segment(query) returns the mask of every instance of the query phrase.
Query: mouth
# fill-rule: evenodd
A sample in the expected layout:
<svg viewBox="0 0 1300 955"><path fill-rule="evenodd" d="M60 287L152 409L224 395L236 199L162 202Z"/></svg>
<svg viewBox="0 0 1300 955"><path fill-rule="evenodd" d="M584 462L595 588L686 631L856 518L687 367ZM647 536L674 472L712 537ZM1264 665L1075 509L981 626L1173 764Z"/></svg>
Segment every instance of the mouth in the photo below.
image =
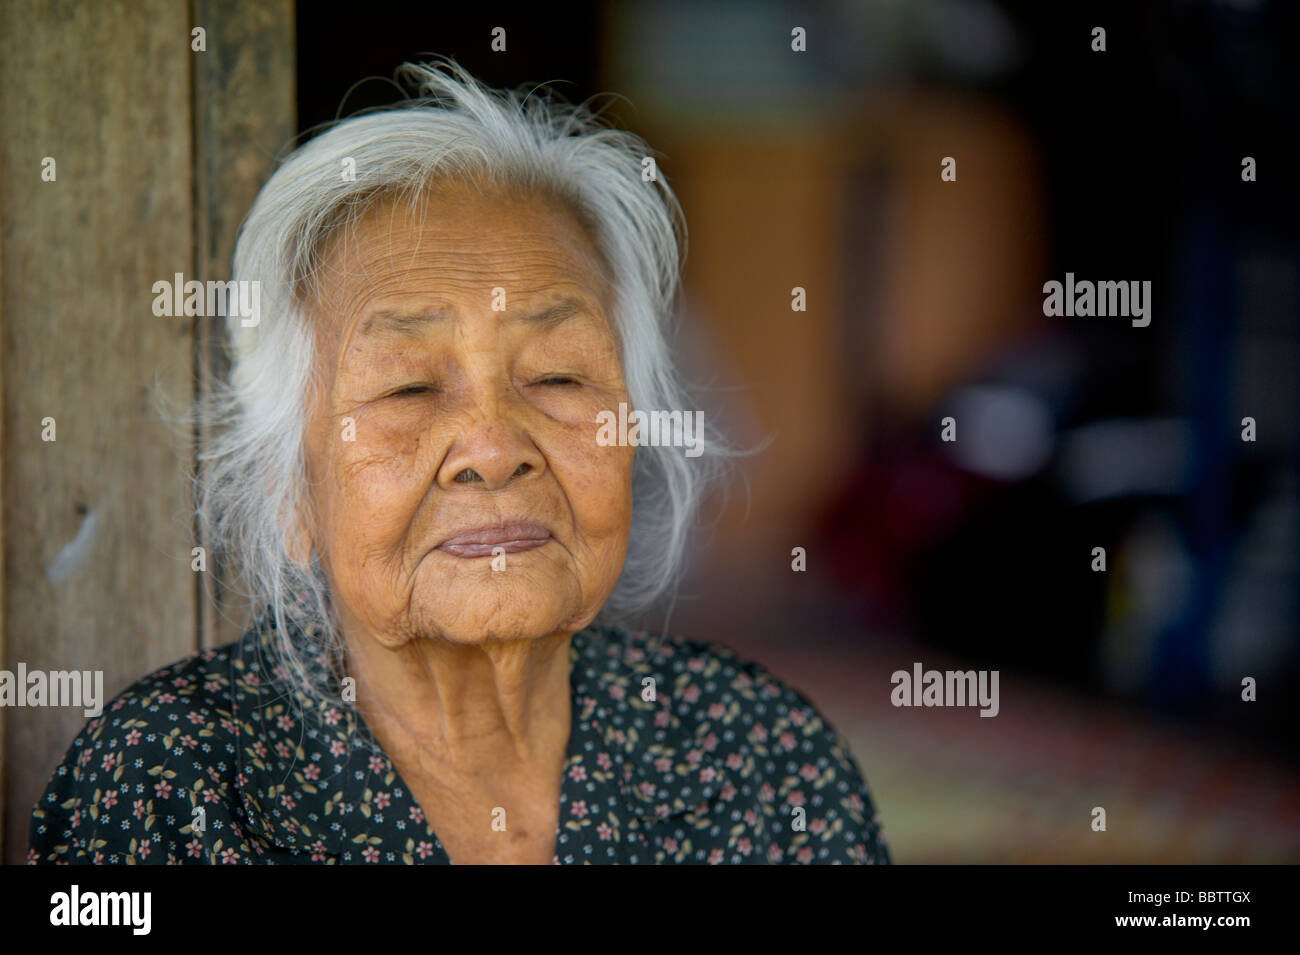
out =
<svg viewBox="0 0 1300 955"><path fill-rule="evenodd" d="M500 553L519 553L541 547L553 539L549 529L539 524L528 522L517 522L505 524L485 526L464 531L442 542L436 549L459 558L493 557Z"/></svg>

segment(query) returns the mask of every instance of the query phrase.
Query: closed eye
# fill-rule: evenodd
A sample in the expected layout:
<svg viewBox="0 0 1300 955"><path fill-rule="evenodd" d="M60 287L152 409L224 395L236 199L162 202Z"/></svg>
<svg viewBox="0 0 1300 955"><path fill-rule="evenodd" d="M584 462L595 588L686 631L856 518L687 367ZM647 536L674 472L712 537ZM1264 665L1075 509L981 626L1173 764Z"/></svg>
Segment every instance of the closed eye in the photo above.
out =
<svg viewBox="0 0 1300 955"><path fill-rule="evenodd" d="M396 397L413 396L431 393L435 390L431 385L410 385L390 393L387 397Z"/></svg>
<svg viewBox="0 0 1300 955"><path fill-rule="evenodd" d="M554 375L538 380L535 384L560 386L573 385L579 384L576 379L565 376L558 375Z"/></svg>

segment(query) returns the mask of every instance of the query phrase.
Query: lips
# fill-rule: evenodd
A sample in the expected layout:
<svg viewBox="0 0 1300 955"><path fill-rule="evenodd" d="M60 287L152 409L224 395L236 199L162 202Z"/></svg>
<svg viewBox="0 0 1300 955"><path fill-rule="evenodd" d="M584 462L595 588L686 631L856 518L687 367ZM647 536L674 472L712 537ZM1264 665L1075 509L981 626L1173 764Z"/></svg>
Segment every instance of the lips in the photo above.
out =
<svg viewBox="0 0 1300 955"><path fill-rule="evenodd" d="M461 532L443 542L437 549L460 558L492 557L497 553L519 553L540 547L553 539L549 529L542 525L530 522L517 522L505 524L479 527Z"/></svg>

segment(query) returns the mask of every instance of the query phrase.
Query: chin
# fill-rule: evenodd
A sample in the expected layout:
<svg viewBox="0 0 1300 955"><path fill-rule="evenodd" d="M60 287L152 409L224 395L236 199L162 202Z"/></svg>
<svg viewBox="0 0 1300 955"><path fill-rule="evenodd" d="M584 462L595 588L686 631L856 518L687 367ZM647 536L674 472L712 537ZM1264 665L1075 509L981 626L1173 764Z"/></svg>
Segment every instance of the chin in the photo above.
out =
<svg viewBox="0 0 1300 955"><path fill-rule="evenodd" d="M579 569L540 548L524 554L509 555L507 570L494 570L490 557L467 560L445 557L455 563L450 568L431 562L418 578L409 608L409 632L428 638L439 638L458 644L474 645L492 641L525 641L539 639L558 632L577 632L596 617L601 603L584 598L584 578Z"/></svg>
<svg viewBox="0 0 1300 955"><path fill-rule="evenodd" d="M478 586L469 581L426 601L413 614L415 632L426 636L442 638L454 643L472 645L495 641L526 641L539 639L560 631L579 629L591 618L577 613L573 601L560 599L555 587L521 588L517 585L511 586L508 593L493 593L494 581L486 580ZM460 611L451 616L447 610L459 605ZM466 589L473 589L473 594L462 593Z"/></svg>

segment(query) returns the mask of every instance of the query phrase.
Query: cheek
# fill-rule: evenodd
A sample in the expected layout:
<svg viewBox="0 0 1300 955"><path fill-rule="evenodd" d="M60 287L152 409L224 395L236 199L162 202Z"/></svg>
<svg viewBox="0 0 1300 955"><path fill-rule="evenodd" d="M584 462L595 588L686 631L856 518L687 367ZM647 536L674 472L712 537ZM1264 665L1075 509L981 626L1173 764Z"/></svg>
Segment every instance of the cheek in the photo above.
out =
<svg viewBox="0 0 1300 955"><path fill-rule="evenodd" d="M635 448L614 446L604 447L597 445L592 429L588 428L577 434L571 433L562 450L551 454L550 465L558 480L572 509L579 539L589 546L623 547L630 524L632 507L631 479L632 463Z"/></svg>
<svg viewBox="0 0 1300 955"><path fill-rule="evenodd" d="M379 416L357 415L353 440L346 440L342 421L331 445L331 465L323 483L329 505L324 517L336 541L341 545L366 551L390 549L398 545L425 495L431 479L421 464L433 438L426 429L403 428L396 422L379 420Z"/></svg>

